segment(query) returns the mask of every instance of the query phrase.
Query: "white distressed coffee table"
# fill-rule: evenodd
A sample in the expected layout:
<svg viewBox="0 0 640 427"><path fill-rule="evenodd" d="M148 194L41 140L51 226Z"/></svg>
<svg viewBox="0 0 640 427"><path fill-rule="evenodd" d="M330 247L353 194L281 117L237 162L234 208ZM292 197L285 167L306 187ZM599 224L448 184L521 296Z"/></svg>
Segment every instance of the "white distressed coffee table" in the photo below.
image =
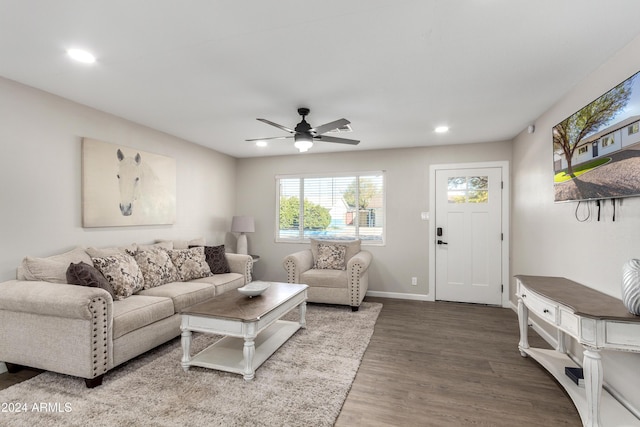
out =
<svg viewBox="0 0 640 427"><path fill-rule="evenodd" d="M181 339L183 353L181 364L186 372L191 365L242 374L247 381L254 379L256 369L266 360L299 329L307 327L305 319L307 294L307 285L280 283L275 282L261 295L250 298L235 290L228 291L220 295L182 310ZM200 332L225 336L195 356L190 355L192 332ZM281 320L281 316L299 306L299 322Z"/></svg>

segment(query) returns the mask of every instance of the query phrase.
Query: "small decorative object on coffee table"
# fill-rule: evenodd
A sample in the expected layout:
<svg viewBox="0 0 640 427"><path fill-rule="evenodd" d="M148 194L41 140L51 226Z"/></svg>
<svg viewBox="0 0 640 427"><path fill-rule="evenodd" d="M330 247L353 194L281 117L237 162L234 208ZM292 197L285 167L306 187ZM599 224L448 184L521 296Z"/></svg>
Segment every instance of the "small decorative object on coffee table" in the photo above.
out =
<svg viewBox="0 0 640 427"><path fill-rule="evenodd" d="M307 327L305 319L307 294L307 284L270 283L259 298L248 298L239 292L227 292L182 310L182 342L183 354L181 365L186 372L191 365L242 374L246 381L254 379L256 369L265 361L284 343L301 328ZM224 337L196 355L192 357L190 351L192 332L199 332L224 335ZM299 322L280 320L286 313L299 306Z"/></svg>
<svg viewBox="0 0 640 427"><path fill-rule="evenodd" d="M257 281L251 282L246 285L242 287L237 289L240 293L249 297L259 296L266 290L270 287L271 283L270 282Z"/></svg>

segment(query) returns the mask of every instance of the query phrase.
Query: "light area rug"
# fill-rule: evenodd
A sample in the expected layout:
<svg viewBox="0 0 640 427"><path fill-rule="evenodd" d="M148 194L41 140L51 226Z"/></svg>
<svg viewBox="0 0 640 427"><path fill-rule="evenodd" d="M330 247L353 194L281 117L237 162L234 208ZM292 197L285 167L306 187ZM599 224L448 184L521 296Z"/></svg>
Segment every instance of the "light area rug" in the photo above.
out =
<svg viewBox="0 0 640 427"><path fill-rule="evenodd" d="M374 326L383 304L364 302L356 313L348 307L307 304L307 329L301 329L259 368L253 381L246 381L239 375L196 367L184 372L180 365L182 353L179 337L107 373L102 386L87 390L82 379L49 372L43 373L29 380L0 391L0 426L265 426L332 426L339 414L374 330ZM221 337L194 333L192 354L203 349ZM289 320L298 320L298 309L284 317Z"/></svg>

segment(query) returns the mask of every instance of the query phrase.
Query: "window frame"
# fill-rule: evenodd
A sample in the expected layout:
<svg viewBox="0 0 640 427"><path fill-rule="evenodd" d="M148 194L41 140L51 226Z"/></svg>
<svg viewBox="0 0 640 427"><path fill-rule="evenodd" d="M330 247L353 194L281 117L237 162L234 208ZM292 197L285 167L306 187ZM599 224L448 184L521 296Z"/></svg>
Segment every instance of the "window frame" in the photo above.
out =
<svg viewBox="0 0 640 427"><path fill-rule="evenodd" d="M274 239L276 243L293 243L310 244L310 238L305 236L303 211L304 206L303 201L300 205L300 217L298 234L296 238L284 237L280 237L280 180L285 179L300 179L299 200L304 201L304 179L311 179L354 177L358 180L358 190L359 192L361 178L373 175L377 175L382 177L382 225L381 240L375 240L361 239L359 232L359 221L356 221L355 228L355 238L360 239L362 245L377 246L386 246L386 186L386 170L376 170L374 171L344 172L322 173L284 174L275 175L275 183L276 191Z"/></svg>

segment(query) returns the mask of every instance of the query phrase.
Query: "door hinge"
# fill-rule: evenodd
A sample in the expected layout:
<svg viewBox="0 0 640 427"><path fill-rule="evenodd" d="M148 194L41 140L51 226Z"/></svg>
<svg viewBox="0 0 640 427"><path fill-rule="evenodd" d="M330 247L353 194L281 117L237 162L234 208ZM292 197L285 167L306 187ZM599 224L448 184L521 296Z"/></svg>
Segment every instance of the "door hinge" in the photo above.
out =
<svg viewBox="0 0 640 427"><path fill-rule="evenodd" d="M501 189L505 188L504 187L504 183L505 182L501 181Z"/></svg>
<svg viewBox="0 0 640 427"><path fill-rule="evenodd" d="M504 286L505 285L501 284L501 293L504 293Z"/></svg>
<svg viewBox="0 0 640 427"><path fill-rule="evenodd" d="M504 239L504 235L505 234L501 233L501 241L505 240Z"/></svg>

